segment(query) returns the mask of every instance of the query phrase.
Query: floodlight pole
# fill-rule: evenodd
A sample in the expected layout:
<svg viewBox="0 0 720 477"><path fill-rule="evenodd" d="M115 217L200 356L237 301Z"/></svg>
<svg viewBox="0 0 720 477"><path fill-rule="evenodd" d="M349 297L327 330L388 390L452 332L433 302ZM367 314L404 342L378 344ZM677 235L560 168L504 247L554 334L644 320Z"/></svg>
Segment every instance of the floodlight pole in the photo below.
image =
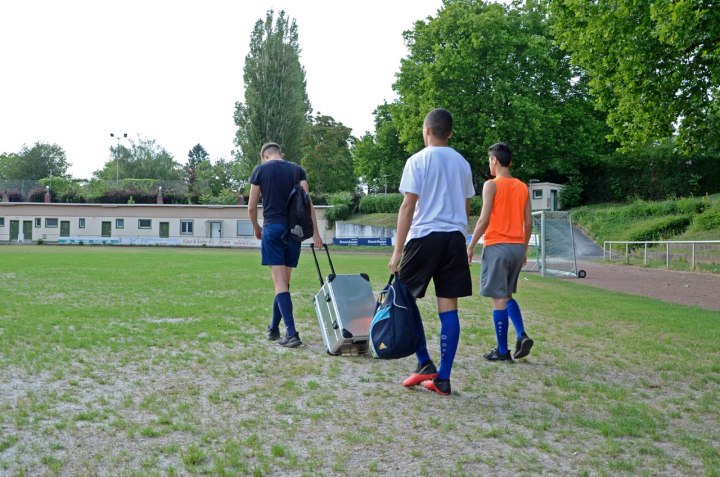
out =
<svg viewBox="0 0 720 477"><path fill-rule="evenodd" d="M116 186L119 185L119 149L121 137L118 133L117 137L114 133L110 133L110 137L112 138L116 138L117 140L116 159L115 157L116 163ZM127 138L127 133L123 133L121 138Z"/></svg>

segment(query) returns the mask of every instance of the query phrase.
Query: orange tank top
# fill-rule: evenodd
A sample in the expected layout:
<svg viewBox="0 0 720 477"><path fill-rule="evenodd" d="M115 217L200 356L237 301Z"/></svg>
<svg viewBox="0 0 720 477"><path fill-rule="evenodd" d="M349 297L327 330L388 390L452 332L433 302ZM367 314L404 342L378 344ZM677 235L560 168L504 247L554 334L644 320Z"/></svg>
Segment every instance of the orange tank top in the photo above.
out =
<svg viewBox="0 0 720 477"><path fill-rule="evenodd" d="M494 199L488 227L484 235L484 246L502 243L525 243L524 223L525 219L525 210L529 197L528 188L523 182L515 178L498 177L493 180L496 186L496 193Z"/></svg>

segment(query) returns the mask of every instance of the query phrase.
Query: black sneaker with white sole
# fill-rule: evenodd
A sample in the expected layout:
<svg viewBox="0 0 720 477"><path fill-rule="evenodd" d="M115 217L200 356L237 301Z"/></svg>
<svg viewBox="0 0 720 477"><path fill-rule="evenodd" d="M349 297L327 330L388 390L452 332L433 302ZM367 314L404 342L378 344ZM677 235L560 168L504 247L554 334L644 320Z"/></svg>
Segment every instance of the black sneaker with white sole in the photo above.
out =
<svg viewBox="0 0 720 477"><path fill-rule="evenodd" d="M527 334L523 332L520 338L517 340L514 355L513 353L513 358L516 359L524 358L529 354L534 342L533 340L529 338Z"/></svg>

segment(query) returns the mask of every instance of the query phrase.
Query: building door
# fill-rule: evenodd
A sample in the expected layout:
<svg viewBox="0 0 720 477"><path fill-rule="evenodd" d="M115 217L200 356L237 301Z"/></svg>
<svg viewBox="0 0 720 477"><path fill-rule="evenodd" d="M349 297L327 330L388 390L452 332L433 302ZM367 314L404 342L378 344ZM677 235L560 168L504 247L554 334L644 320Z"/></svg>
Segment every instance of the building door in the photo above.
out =
<svg viewBox="0 0 720 477"><path fill-rule="evenodd" d="M32 221L23 221L23 240L28 241L32 241L32 237L33 223Z"/></svg>
<svg viewBox="0 0 720 477"><path fill-rule="evenodd" d="M211 222L211 233L210 238L221 238L221 222Z"/></svg>
<svg viewBox="0 0 720 477"><path fill-rule="evenodd" d="M551 190L551 197L552 199L551 210L554 211L558 210L558 195L557 190Z"/></svg>
<svg viewBox="0 0 720 477"><path fill-rule="evenodd" d="M18 240L19 230L19 221L17 220L11 220L10 223L10 238L11 242L13 240L17 241Z"/></svg>
<svg viewBox="0 0 720 477"><path fill-rule="evenodd" d="M101 225L101 236L104 237L110 237L111 235L111 222L109 221L103 221Z"/></svg>
<svg viewBox="0 0 720 477"><path fill-rule="evenodd" d="M70 222L68 221L61 221L60 224L60 236L63 237L69 237L70 233Z"/></svg>
<svg viewBox="0 0 720 477"><path fill-rule="evenodd" d="M159 225L159 234L160 238L169 238L169 222L160 222Z"/></svg>

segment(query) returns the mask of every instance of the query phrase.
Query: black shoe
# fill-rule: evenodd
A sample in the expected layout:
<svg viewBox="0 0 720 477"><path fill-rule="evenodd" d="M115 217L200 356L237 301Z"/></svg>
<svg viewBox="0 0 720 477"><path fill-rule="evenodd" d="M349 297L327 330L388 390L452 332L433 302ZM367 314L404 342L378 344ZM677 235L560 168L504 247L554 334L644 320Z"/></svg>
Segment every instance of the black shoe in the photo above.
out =
<svg viewBox="0 0 720 477"><path fill-rule="evenodd" d="M268 328L267 340L272 341L278 341L280 338L280 333L278 329L274 329Z"/></svg>
<svg viewBox="0 0 720 477"><path fill-rule="evenodd" d="M521 337L517 340L515 350L513 357L514 359L518 359L526 357L529 353L534 343L534 341L528 337L526 333L522 333Z"/></svg>
<svg viewBox="0 0 720 477"><path fill-rule="evenodd" d="M297 333L290 337L285 337L279 340L278 343L281 346L288 348L294 348L300 346L302 343L299 337L299 333Z"/></svg>
<svg viewBox="0 0 720 477"><path fill-rule="evenodd" d="M430 380L422 381L422 385L427 389L443 396L449 396L451 393L451 386L449 380L441 379L434 379Z"/></svg>
<svg viewBox="0 0 720 477"><path fill-rule="evenodd" d="M489 361L505 361L513 364L513 360L509 351L509 349L505 355L500 354L498 348L494 348L488 353L483 355L484 358Z"/></svg>

